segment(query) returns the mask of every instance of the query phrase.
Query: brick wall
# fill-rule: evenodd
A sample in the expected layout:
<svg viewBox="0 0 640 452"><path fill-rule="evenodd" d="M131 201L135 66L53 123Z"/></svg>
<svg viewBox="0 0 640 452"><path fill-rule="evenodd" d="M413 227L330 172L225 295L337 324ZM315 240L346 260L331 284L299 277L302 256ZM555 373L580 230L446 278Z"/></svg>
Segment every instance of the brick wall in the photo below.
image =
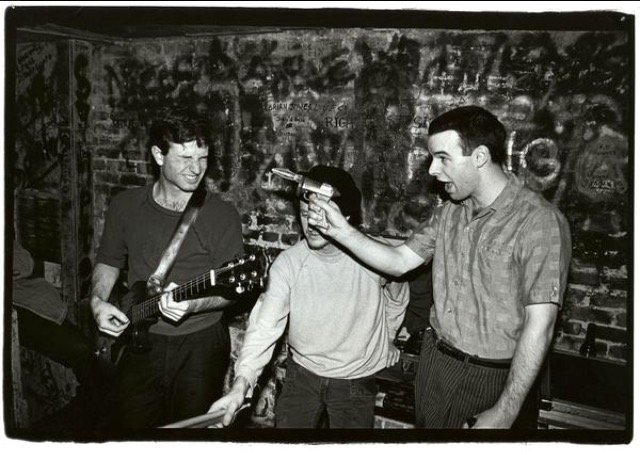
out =
<svg viewBox="0 0 640 452"><path fill-rule="evenodd" d="M627 351L627 300L630 224L628 145L630 126L628 39L623 32L463 32L452 30L390 30L329 29L285 31L221 37L139 40L109 45L93 44L89 67L91 85L86 145L91 157L94 210L94 250L102 233L104 213L113 194L152 181L146 139L151 118L164 108L186 107L208 115L217 134L212 153L210 185L237 206L242 215L246 243L281 250L300 240L300 233L288 195L292 188L267 175L275 165L301 171L318 162L343 167L352 173L363 191L365 224L371 232L405 235L430 212L436 201L435 187L428 175L424 137L429 120L449 107L473 103L483 105L502 119L511 135L512 169L532 187L560 207L570 222L574 244L570 281L557 334L556 348L578 351L589 323L596 323L598 356L624 362ZM56 90L55 68L59 57L49 44L22 46L18 60L19 92L21 131L17 145L17 161L34 172L55 158L56 108L45 93ZM41 188L55 192L55 171Z"/></svg>
<svg viewBox="0 0 640 452"><path fill-rule="evenodd" d="M574 258L572 263L569 283L565 300L565 306L557 333L555 346L559 349L579 352L580 347L584 344L586 331L590 323L596 324L596 350L597 356L617 361L624 361L628 360L627 309L628 304L627 293L628 279L626 266L612 269L606 267L599 270L597 265L589 263L585 264Z"/></svg>
<svg viewBox="0 0 640 452"><path fill-rule="evenodd" d="M423 138L429 119L452 106L475 102L486 106L503 120L511 134L512 170L561 209L570 221L575 245L569 286L557 334L556 348L578 351L589 323L596 323L598 356L620 361L626 359L626 303L629 221L627 148L628 82L623 73L628 62L614 55L629 44L621 33L533 32L492 33L421 30L366 30L352 29L254 34L215 38L142 40L96 48L93 57L92 103L94 192L96 242L101 233L104 211L111 197L122 189L151 181L145 139L150 119L162 108L184 106L208 113L220 138L214 146L211 185L239 207L246 242L278 250L287 248L301 237L291 204L282 194L288 188L267 176L270 167L283 166L303 170L317 162L340 166L352 172L363 190L366 224L370 231L406 235L435 205L433 182L426 173L426 150ZM575 58L596 45L590 59ZM235 163L225 160L225 155L239 156Z"/></svg>

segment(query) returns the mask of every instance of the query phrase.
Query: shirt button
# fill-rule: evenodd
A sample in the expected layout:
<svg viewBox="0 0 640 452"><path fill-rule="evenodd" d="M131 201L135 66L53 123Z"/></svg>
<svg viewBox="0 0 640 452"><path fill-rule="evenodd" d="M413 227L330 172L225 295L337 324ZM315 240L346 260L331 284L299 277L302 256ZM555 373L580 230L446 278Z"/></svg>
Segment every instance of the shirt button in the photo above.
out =
<svg viewBox="0 0 640 452"><path fill-rule="evenodd" d="M460 281L456 279L456 280L453 281L453 283L455 286L459 286L460 285Z"/></svg>
<svg viewBox="0 0 640 452"><path fill-rule="evenodd" d="M450 307L448 310L447 308L447 313L451 313L452 311L452 310Z"/></svg>

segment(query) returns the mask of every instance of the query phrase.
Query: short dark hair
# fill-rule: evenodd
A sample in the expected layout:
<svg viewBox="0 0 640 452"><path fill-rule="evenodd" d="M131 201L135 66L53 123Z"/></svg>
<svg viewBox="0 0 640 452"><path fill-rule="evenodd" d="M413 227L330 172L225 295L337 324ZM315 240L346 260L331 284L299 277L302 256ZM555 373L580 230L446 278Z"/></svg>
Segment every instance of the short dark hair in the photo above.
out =
<svg viewBox="0 0 640 452"><path fill-rule="evenodd" d="M177 143L183 143L195 140L199 147L205 146L210 146L211 140L210 128L207 122L202 118L176 113L178 114L167 115L154 120L150 128L150 134L149 141L150 147L157 146L165 156L169 148L170 142Z"/></svg>
<svg viewBox="0 0 640 452"><path fill-rule="evenodd" d="M450 130L457 131L463 144L463 155L469 155L477 146L484 145L489 149L492 161L501 165L506 159L506 151L505 146L506 132L502 123L490 112L478 106L462 106L449 111L437 117L430 123L428 133L430 135Z"/></svg>
<svg viewBox="0 0 640 452"><path fill-rule="evenodd" d="M345 217L349 217L348 221L352 225L358 227L362 222L361 202L362 196L351 175L346 171L340 168L320 165L317 165L304 174L311 179L321 183L325 183L329 184L338 190L340 196L334 196L332 199L339 207L342 213Z"/></svg>

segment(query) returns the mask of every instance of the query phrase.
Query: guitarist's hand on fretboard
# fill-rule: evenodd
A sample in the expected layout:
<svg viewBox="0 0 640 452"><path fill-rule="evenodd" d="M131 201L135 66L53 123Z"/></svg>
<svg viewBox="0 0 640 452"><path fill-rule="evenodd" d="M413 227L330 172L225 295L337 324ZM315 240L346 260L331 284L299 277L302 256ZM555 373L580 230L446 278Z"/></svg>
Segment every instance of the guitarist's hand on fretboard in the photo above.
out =
<svg viewBox="0 0 640 452"><path fill-rule="evenodd" d="M102 332L111 336L118 337L128 326L130 322L126 315L111 303L99 300L93 300L91 305L95 320L99 330Z"/></svg>
<svg viewBox="0 0 640 452"><path fill-rule="evenodd" d="M179 322L180 320L191 312L191 303L187 300L176 302L172 293L171 290L179 286L172 282L166 286L160 298L159 305L159 309L162 315L174 322Z"/></svg>

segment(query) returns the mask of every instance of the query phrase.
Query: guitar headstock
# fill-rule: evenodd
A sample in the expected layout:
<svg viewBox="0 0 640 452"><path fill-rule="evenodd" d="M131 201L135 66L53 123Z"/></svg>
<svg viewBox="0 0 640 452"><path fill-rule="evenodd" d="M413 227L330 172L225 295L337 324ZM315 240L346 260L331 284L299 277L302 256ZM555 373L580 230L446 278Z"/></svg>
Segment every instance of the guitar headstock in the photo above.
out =
<svg viewBox="0 0 640 452"><path fill-rule="evenodd" d="M263 287L266 271L266 267L267 260L263 253L251 253L228 262L219 268L215 270L215 285L219 286L234 287L237 293L243 293L247 290L251 290Z"/></svg>

